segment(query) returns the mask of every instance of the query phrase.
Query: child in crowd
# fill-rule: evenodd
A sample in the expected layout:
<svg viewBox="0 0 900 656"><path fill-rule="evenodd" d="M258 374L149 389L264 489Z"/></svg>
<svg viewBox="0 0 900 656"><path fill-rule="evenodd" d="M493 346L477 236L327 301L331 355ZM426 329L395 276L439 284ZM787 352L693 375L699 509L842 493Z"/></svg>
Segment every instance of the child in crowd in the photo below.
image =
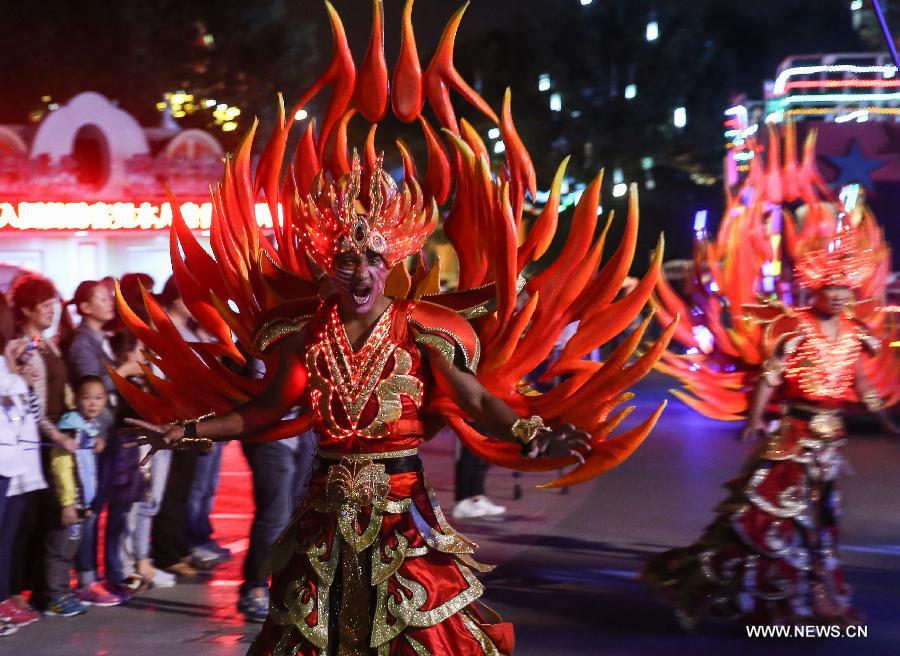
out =
<svg viewBox="0 0 900 656"><path fill-rule="evenodd" d="M132 593L151 587L169 587L175 584L175 576L155 569L149 557L151 526L158 504L153 502L153 476L162 477L156 487L160 494L165 481L165 472L160 472L160 467L149 464L143 469L140 465L141 453L136 449L124 448L124 444L133 441L133 437L120 431L126 418L138 416L124 398L120 399L116 409L116 421L107 450L107 456L111 467L105 550L107 580L117 592ZM110 339L118 366L146 360L141 342L129 332L120 329ZM141 387L146 386L143 375L132 375L127 377L130 382Z"/></svg>
<svg viewBox="0 0 900 656"><path fill-rule="evenodd" d="M92 517L91 505L97 492L97 468L96 455L106 448L98 419L106 408L107 394L103 381L98 376L85 376L77 382L75 392L77 409L64 414L58 424L60 430L71 435L72 441L64 448L52 448L50 455L49 474L59 515L47 536L45 562L48 602L44 614L69 617L84 612L86 604L71 592L70 575L81 539L83 524ZM112 606L122 602L119 597L109 594L107 598L92 596L89 604L101 606Z"/></svg>

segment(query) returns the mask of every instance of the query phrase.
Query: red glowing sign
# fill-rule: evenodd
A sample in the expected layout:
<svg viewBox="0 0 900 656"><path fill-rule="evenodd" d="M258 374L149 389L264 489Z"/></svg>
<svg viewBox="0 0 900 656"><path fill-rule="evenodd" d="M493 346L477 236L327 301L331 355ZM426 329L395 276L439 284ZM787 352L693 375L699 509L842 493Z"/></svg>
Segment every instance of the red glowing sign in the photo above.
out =
<svg viewBox="0 0 900 656"><path fill-rule="evenodd" d="M27 230L161 230L170 227L172 219L172 209L169 203L155 204L147 202L140 203L70 202L24 202L16 204L0 202L0 229ZM210 227L212 208L211 203L185 202L179 207L188 227L194 230L205 230ZM267 204L259 203L256 207L257 220L260 226L266 228L272 228L272 218Z"/></svg>

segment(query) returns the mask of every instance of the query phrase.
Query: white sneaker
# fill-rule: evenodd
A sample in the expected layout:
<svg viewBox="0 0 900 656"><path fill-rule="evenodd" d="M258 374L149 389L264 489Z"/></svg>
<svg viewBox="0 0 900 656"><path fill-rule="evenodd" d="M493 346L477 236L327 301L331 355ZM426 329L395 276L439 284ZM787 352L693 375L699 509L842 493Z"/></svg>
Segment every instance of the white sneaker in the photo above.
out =
<svg viewBox="0 0 900 656"><path fill-rule="evenodd" d="M479 508L483 510L483 516L496 516L504 514L506 511L506 507L493 503L490 499L483 495L480 495L472 498L473 503Z"/></svg>
<svg viewBox="0 0 900 656"><path fill-rule="evenodd" d="M162 588L168 588L176 586L176 576L168 572L161 570L156 570L151 581L153 587Z"/></svg>
<svg viewBox="0 0 900 656"><path fill-rule="evenodd" d="M484 516L484 511L475 504L472 498L467 498L456 503L453 509L452 514L455 519L472 519Z"/></svg>
<svg viewBox="0 0 900 656"><path fill-rule="evenodd" d="M199 546L192 549L191 554L192 565L200 569L204 569L212 567L226 560L222 554L213 551L205 546Z"/></svg>

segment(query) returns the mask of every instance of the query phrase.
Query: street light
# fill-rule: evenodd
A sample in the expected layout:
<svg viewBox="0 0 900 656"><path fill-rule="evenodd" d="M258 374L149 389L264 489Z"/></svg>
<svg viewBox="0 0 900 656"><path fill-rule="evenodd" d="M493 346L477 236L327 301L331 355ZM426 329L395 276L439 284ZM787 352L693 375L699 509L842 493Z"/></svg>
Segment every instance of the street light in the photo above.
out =
<svg viewBox="0 0 900 656"><path fill-rule="evenodd" d="M673 113L673 123L676 128L685 128L687 121L687 115L685 107L677 107Z"/></svg>
<svg viewBox="0 0 900 656"><path fill-rule="evenodd" d="M538 87L539 91L549 91L551 84L551 82L549 74L545 73L539 76Z"/></svg>
<svg viewBox="0 0 900 656"><path fill-rule="evenodd" d="M551 111L558 112L562 110L562 104L561 95L558 93L553 93L550 97L550 107Z"/></svg>
<svg viewBox="0 0 900 656"><path fill-rule="evenodd" d="M625 99L632 99L636 97L637 93L637 88L635 84L629 84L625 87L624 94Z"/></svg>
<svg viewBox="0 0 900 656"><path fill-rule="evenodd" d="M647 23L645 36L648 42L653 42L659 38L659 26L657 20L652 20Z"/></svg>

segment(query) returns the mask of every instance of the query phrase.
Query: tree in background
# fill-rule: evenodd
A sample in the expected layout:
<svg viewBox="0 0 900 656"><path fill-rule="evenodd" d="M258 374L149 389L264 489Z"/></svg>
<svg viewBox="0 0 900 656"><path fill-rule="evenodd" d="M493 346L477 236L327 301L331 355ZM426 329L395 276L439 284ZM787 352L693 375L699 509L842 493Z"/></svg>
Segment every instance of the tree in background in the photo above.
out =
<svg viewBox="0 0 900 656"><path fill-rule="evenodd" d="M160 115L156 106L167 92L184 90L198 101L215 100L215 105L198 107L177 120L182 127L222 127L213 115L218 104L241 109L232 131L218 134L231 147L255 114L264 119L274 119L276 91L296 89L316 72L313 57L315 32L299 2L291 0L257 0L251 3L234 0L155 0L151 2L124 0L114 3L104 0L47 0L37 3L17 3L4 11L0 32L4 60L0 72L4 101L0 106L0 122L21 123L28 117L39 121L43 113L81 91L95 90L117 101L144 124L159 123Z"/></svg>

